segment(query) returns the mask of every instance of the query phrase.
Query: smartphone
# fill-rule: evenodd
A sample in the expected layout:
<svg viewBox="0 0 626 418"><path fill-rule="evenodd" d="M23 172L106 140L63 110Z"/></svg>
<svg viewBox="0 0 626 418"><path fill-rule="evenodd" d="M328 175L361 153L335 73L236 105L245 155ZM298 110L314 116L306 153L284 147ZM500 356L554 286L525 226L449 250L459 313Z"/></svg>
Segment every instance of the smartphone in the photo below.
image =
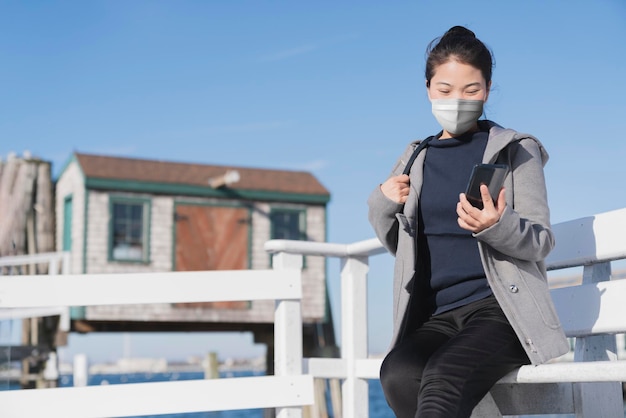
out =
<svg viewBox="0 0 626 418"><path fill-rule="evenodd" d="M474 206L482 210L483 206L482 198L480 192L480 187L483 183L488 186L489 192L494 202L497 202L498 195L503 185L505 177L508 173L509 169L508 165L502 164L478 164L473 167L465 194L469 202Z"/></svg>

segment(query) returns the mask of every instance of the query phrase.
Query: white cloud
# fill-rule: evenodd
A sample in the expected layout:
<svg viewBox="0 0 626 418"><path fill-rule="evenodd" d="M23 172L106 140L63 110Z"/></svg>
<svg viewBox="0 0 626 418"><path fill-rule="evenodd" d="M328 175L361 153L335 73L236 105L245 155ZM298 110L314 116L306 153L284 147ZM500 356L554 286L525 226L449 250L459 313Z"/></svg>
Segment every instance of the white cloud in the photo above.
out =
<svg viewBox="0 0 626 418"><path fill-rule="evenodd" d="M256 132L280 129L294 125L289 121L271 121L269 122L247 123L234 125L230 125L218 126L210 129L211 131L224 132L233 132L238 133L243 132L247 133L252 132Z"/></svg>
<svg viewBox="0 0 626 418"><path fill-rule="evenodd" d="M329 164L330 164L328 160L324 160L318 159L320 160L315 160L303 163L301 166L303 170L308 171L314 171L321 170L329 166Z"/></svg>
<svg viewBox="0 0 626 418"><path fill-rule="evenodd" d="M322 170L329 166L330 162L328 160L319 159L313 160L305 162L295 163L297 162L291 163L279 164L278 166L283 168L283 169L299 171L314 172Z"/></svg>
<svg viewBox="0 0 626 418"><path fill-rule="evenodd" d="M259 61L264 62L272 62L279 61L300 55L306 54L319 49L325 47L351 41L358 38L360 36L355 33L350 33L348 34L329 39L319 42L306 44L287 49L281 50L276 52L263 55L259 58Z"/></svg>

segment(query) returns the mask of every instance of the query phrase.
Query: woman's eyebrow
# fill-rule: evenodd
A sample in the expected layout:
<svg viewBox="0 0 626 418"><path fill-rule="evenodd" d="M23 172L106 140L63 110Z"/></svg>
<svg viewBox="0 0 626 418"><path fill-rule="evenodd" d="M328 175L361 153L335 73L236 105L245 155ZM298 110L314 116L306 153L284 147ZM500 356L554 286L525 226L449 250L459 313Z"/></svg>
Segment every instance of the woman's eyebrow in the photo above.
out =
<svg viewBox="0 0 626 418"><path fill-rule="evenodd" d="M481 82L480 82L476 81L478 82L473 82L466 85L463 87L466 88L476 86L480 87L481 86ZM437 85L452 86L452 84L444 81L439 81L435 83Z"/></svg>

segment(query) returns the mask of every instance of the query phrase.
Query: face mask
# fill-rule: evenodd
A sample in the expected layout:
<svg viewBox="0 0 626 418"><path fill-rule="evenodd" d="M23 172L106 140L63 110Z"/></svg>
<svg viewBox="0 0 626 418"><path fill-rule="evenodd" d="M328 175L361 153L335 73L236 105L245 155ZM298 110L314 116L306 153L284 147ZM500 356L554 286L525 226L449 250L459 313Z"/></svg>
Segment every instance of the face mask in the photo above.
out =
<svg viewBox="0 0 626 418"><path fill-rule="evenodd" d="M471 129L483 112L483 106L484 102L480 100L452 99L434 99L432 102L432 112L435 117L444 130L453 135L459 135L464 133Z"/></svg>

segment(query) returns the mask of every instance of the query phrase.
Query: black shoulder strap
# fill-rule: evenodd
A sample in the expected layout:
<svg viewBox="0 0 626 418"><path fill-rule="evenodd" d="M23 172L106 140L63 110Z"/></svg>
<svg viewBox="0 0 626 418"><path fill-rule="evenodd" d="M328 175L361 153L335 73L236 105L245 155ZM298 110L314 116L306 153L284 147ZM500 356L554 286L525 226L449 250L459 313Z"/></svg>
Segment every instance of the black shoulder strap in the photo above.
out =
<svg viewBox="0 0 626 418"><path fill-rule="evenodd" d="M418 155L428 144L434 137L435 136L432 136L427 138L420 142L412 154L407 163L404 169L403 174L404 174L408 175L414 162L414 161Z"/></svg>

